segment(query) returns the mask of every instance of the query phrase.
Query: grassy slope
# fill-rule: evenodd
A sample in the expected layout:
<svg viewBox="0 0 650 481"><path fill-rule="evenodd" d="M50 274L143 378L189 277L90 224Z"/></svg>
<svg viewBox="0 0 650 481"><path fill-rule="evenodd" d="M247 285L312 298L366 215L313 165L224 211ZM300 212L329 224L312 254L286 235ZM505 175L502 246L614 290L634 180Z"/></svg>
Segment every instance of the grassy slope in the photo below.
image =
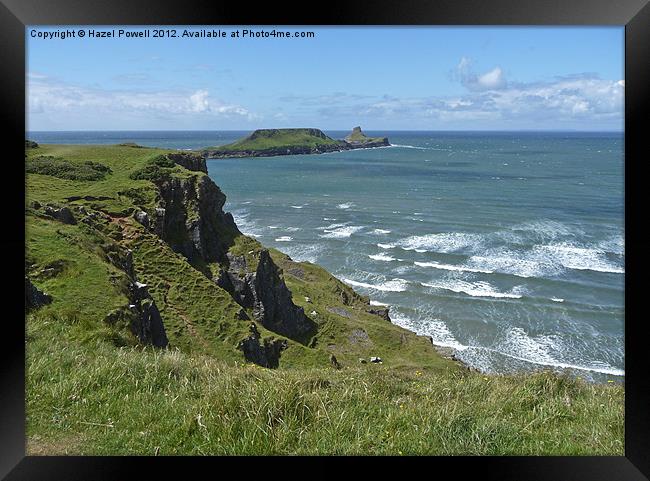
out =
<svg viewBox="0 0 650 481"><path fill-rule="evenodd" d="M137 348L120 348L98 339L82 343L69 341L68 332L79 327L66 325L35 314L28 323L27 425L28 454L144 454L423 454L552 455L623 454L623 389L612 385L598 386L545 374L521 377L485 376L475 372L459 371L451 373L392 368L371 364L338 370L326 368L268 370L251 365L232 366L210 356Z"/></svg>
<svg viewBox="0 0 650 481"><path fill-rule="evenodd" d="M55 299L28 318L28 445L33 453L70 452L74 453L151 454L158 446L161 453L363 453L567 453L622 454L623 388L586 385L551 376L516 378L487 377L459 369L457 365L439 357L427 340L366 312L368 301L315 265L294 262L280 252L270 250L298 304L319 324L318 334L305 345L291 341L280 359L281 371L244 367L235 343L246 334L249 322L236 319L239 306L224 292L127 215L136 205L153 207L155 196L150 182L130 179L129 175L164 150L110 146L44 146L28 151L29 156L50 155L74 162L93 161L109 166L113 172L99 181L74 181L36 174L27 175L28 204L34 200L98 209L109 214L102 234L83 225L68 225L38 216L28 206L26 219L27 253L32 281ZM146 283L162 314L172 348L167 353L139 348L129 331L108 325L101 320L113 309L125 304L124 274L107 262L98 245L112 240L132 249L137 278ZM231 252L246 255L263 247L256 241L240 235ZM384 365L359 365L358 357L382 356ZM329 354L333 352L345 368L338 372L329 366ZM174 176L205 175L174 167ZM64 266L58 275L48 274L46 267L57 264ZM94 198L67 202L65 198L82 195ZM280 337L259 326L262 335Z"/></svg>
<svg viewBox="0 0 650 481"><path fill-rule="evenodd" d="M286 147L308 147L327 146L340 144L340 142L330 138L323 139L323 138L310 134L307 129L276 129L278 130L268 131L268 135L249 136L232 143L220 146L208 148L211 150L227 152L238 151L248 151L265 150Z"/></svg>

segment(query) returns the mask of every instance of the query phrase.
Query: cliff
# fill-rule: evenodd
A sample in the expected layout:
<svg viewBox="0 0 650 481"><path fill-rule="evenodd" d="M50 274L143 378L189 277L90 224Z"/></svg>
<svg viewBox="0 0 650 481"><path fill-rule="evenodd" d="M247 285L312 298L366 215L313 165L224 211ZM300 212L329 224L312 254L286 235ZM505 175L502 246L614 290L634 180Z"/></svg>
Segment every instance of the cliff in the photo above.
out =
<svg viewBox="0 0 650 481"><path fill-rule="evenodd" d="M436 354L429 340L389 323L388 311L371 308L368 298L360 295L316 265L295 262L280 252L265 247L240 232L230 214L222 210L227 197L208 176L204 157L196 153L117 146L64 146L43 145L27 152L29 164L38 155L40 167L27 175L30 198L27 209L29 268L26 295L39 300L38 288L51 295L52 303L33 302L39 315L70 316L83 319L118 345L143 344L201 352L226 361L248 360L266 367L328 365L333 354L339 366L358 364L359 358L382 357L385 363L397 366L412 363L446 368L453 365ZM278 135L306 136L326 145L341 145L315 129L280 133L261 131L250 137L253 142L279 142ZM87 176L88 165L103 175Z"/></svg>

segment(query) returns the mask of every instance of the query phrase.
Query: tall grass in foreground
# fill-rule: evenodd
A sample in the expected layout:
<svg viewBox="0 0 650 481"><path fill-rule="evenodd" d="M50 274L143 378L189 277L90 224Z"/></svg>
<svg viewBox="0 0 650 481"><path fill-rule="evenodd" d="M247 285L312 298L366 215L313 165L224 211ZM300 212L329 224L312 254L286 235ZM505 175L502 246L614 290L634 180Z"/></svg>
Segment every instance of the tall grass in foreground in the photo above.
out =
<svg viewBox="0 0 650 481"><path fill-rule="evenodd" d="M322 368L269 370L249 365L232 366L207 357L192 356L176 351L161 351L131 347L117 348L99 337L80 343L68 339L58 321L28 321L27 422L29 454L165 455L186 454L379 454L396 455L423 454L446 455L464 454L507 455L623 455L623 388L615 385L595 385L546 373L511 377L487 376L473 372L428 373L416 370L396 370L377 365L367 365L339 370Z"/></svg>

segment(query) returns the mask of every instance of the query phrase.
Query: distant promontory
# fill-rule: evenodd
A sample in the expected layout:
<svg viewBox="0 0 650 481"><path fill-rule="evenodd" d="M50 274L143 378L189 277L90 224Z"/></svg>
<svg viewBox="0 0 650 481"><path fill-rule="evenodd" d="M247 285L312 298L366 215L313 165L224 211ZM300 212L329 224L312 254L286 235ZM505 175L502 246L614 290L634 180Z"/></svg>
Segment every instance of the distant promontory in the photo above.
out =
<svg viewBox="0 0 650 481"><path fill-rule="evenodd" d="M229 144L202 149L201 153L205 156L211 158L258 157L304 154L314 154L347 150L391 146L387 137L369 137L364 134L360 127L355 127L349 135L342 140L333 139L318 129L310 128L276 129L262 129L256 130L248 136Z"/></svg>

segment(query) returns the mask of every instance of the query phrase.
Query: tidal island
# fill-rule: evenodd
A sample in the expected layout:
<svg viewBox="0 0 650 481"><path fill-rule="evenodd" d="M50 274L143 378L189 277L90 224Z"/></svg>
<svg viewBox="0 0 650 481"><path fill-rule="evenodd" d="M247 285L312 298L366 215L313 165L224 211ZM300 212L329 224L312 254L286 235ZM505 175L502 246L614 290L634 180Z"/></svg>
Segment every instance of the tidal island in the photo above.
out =
<svg viewBox="0 0 650 481"><path fill-rule="evenodd" d="M202 149L200 153L209 158L260 157L285 155L314 154L366 148L386 147L391 145L386 137L368 137L362 131L360 126L353 128L351 133L341 140L333 139L318 129L312 128L258 129L248 136L229 144Z"/></svg>

